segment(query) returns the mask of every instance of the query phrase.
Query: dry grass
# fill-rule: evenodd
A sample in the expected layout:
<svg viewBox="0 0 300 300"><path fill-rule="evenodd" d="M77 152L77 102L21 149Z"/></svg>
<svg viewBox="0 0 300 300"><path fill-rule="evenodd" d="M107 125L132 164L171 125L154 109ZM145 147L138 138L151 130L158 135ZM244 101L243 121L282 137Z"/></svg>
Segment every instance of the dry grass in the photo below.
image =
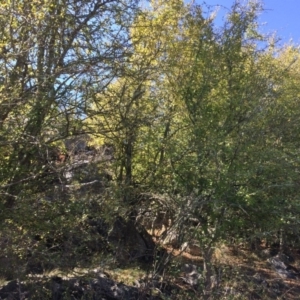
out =
<svg viewBox="0 0 300 300"><path fill-rule="evenodd" d="M260 258L262 257L258 254L266 248L262 244L260 250L255 252L248 249L242 246L230 246L222 244L215 249L212 263L222 269L222 281L216 294L210 298L213 299L264 299L293 300L300 299L300 278L296 279L287 279L281 278L278 274L272 267L266 258ZM170 246L163 247L173 256L173 260L178 266L188 263L195 265L202 269L203 266L203 260L201 256L194 256L187 252L176 249ZM295 260L294 267L300 270L300 255L296 250L291 253ZM192 289L183 285L181 281L174 278L173 282L182 288L182 291L190 292ZM195 292L193 299L201 299L201 296ZM180 276L180 272L176 275Z"/></svg>
<svg viewBox="0 0 300 300"><path fill-rule="evenodd" d="M117 282L122 282L127 285L133 285L136 280L139 280L145 277L147 275L146 274L145 270L140 269L138 266L132 266L134 267L120 268L111 270L107 270L107 272L110 276L110 278Z"/></svg>
<svg viewBox="0 0 300 300"><path fill-rule="evenodd" d="M222 271L221 282L212 299L270 299L293 300L300 299L300 279L295 280L281 278L271 266L266 258L261 258L259 251L253 252L243 246L230 246L225 244L221 244L215 248L212 263ZM77 277L96 277L100 273L105 273L108 277L117 282L121 282L127 285L133 285L141 279L147 279L154 267L147 264L148 270L137 263L125 265L121 265L117 268L113 257L95 256L85 265L64 272L59 269L52 270L40 275L28 276L28 280L51 278L56 276L66 279ZM180 292L176 297L164 299L202 299L201 286L197 287L191 287L182 281L181 266L186 263L195 265L201 269L203 268L203 260L201 256L193 255L185 251L181 251L170 246L163 246L168 253L172 256L172 262L168 267L164 275L164 280L168 280L172 284L177 287ZM293 264L296 268L300 268L300 254L295 250L291 253L295 259L295 263ZM0 278L0 287L8 283L2 278ZM153 236L153 240L157 243L159 243L157 236ZM264 250L266 246L262 245L260 251Z"/></svg>

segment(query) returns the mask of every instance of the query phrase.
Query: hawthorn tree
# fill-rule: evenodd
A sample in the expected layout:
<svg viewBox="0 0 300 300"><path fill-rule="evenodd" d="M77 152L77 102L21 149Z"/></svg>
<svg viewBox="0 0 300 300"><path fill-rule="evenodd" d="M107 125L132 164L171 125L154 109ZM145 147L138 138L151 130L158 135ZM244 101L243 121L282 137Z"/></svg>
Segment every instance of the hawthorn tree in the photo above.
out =
<svg viewBox="0 0 300 300"><path fill-rule="evenodd" d="M1 81L1 109L0 116L1 144L5 150L2 154L1 187L2 195L10 194L12 198L17 197L21 190L32 182L31 189L39 185L38 179L45 175L44 169L51 159L47 151L49 147L56 144L62 146L66 137L79 135L83 133L82 122L86 116L86 105L90 87L100 92L121 71L123 61L127 58L129 46L128 35L129 26L136 7L136 1L58 1L52 0L40 1L8 1L0 5L1 21L6 26L1 26L1 67L0 71Z"/></svg>
<svg viewBox="0 0 300 300"><path fill-rule="evenodd" d="M57 153L64 152L64 141L69 137L76 137L85 133L84 120L87 116L87 104L91 93L101 93L110 82L122 72L123 66L130 52L129 29L137 9L137 1L99 0L64 0L13 0L0 3L0 138L1 153L0 158L0 186L1 242L7 238L9 243L2 245L3 255L17 260L8 262L8 270L22 270L22 264L17 263L18 259L27 259L27 249L34 245L32 252L37 256L50 255L43 247L50 240L52 244L63 243L67 245L74 228L85 237L89 236L83 225L85 213L90 210L84 201L73 201L75 196L65 190L66 178L63 174L66 169L64 163L57 161ZM72 250L68 249L64 252L69 257L64 263L71 263L73 254L78 252L78 247Z"/></svg>
<svg viewBox="0 0 300 300"><path fill-rule="evenodd" d="M247 241L270 237L283 227L295 228L297 222L290 226L295 217L291 212L291 207L298 212L298 203L296 194L298 162L295 153L298 140L296 125L298 113L297 107L298 91L296 86L298 69L298 49L280 50L258 32L257 17L261 7L257 2L250 2L245 6L235 3L222 28L215 29L212 16L205 18L202 7L184 5L182 1L171 1L167 3L154 2L137 16L131 36L135 46L132 59L138 57L138 62L129 65L129 70L141 75L133 66L147 66L143 71L145 77L128 72L130 79L119 78L118 83L112 83L107 89L111 94L99 99L100 107L110 103L110 113L106 115L105 110L98 112L98 120L106 120L106 124L116 124L120 126L108 131L112 141L119 145L127 144L129 140L124 134L124 130L135 136L130 141L130 156L126 156L126 147L120 146L120 157L127 158L130 170L125 177L128 183L142 183L142 192L159 192L167 195L174 200L168 203L176 213L174 225L183 229L180 235L188 233L199 242L206 266L205 284L208 291L212 283L210 277L214 271L211 264L214 247L223 240L240 238ZM188 218L199 220L199 226L191 230ZM135 93L134 86L143 87L142 93ZM118 164L119 170L126 168L121 158ZM122 114L130 117L122 119ZM149 70L155 70L155 76Z"/></svg>

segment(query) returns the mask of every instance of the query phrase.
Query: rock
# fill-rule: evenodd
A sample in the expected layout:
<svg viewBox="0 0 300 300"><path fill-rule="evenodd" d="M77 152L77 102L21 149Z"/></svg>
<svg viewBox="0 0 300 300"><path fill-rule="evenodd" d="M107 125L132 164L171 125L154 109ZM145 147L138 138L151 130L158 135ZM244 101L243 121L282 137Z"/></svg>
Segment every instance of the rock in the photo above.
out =
<svg viewBox="0 0 300 300"><path fill-rule="evenodd" d="M100 300L105 299L110 300L133 299L131 300L144 299L158 299L158 297L154 297L144 294L136 287L128 286L122 283L118 283L100 274L97 278L93 279L76 278L66 279L56 276L48 280L47 282L43 281L37 281L33 284L24 285L15 280L10 282L0 289L0 299L31 299L30 296L34 296L34 299L66 299L66 294L68 299L91 299Z"/></svg>
<svg viewBox="0 0 300 300"><path fill-rule="evenodd" d="M282 259L280 255L278 255L274 257L269 259L269 261L275 270L279 275L279 276L283 278L296 279L300 274L299 270L294 267L290 265L285 263Z"/></svg>
<svg viewBox="0 0 300 300"><path fill-rule="evenodd" d="M144 228L138 226L131 220L126 220L122 217L118 217L114 223L112 229L109 233L108 238L109 243L113 244L116 249L116 259L120 262L126 262L131 261L136 259L144 261L152 261L155 247L155 243L153 241L151 237Z"/></svg>
<svg viewBox="0 0 300 300"><path fill-rule="evenodd" d="M280 253L281 252L273 252L275 251L271 248L267 248L258 252L258 256L263 259L268 259L275 256L279 257L283 262L287 264L295 262L295 259L292 254L288 251L284 251Z"/></svg>
<svg viewBox="0 0 300 300"><path fill-rule="evenodd" d="M199 281L199 279L203 276L198 272L198 268L196 265L190 264L184 264L182 267L181 271L183 272L183 277L181 277L185 283L186 283L192 286L197 286Z"/></svg>

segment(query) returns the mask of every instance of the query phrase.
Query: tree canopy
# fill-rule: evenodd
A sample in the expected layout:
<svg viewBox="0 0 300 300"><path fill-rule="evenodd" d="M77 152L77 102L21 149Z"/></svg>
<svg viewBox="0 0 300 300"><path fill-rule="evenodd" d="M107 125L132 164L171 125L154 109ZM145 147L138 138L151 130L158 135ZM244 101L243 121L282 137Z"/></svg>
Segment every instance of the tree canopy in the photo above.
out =
<svg viewBox="0 0 300 300"><path fill-rule="evenodd" d="M42 241L62 239L76 227L82 234L86 234L84 223L89 217L100 217L111 223L118 217L137 218L142 205L153 210L153 202L146 199L162 198L155 210L171 212L172 227L176 229L181 241L196 239L202 252L205 266L205 282L203 296L211 287L211 276L214 271L211 262L214 247L219 243L235 240L251 243L256 239L274 242L279 239L281 245L298 245L300 201L299 196L299 154L300 76L299 47L291 44L279 48L273 38L262 35L256 18L263 7L255 0L243 5L238 1L233 5L222 26L217 27L214 21L215 13L207 14L204 5L186 4L182 0L150 1L144 7L136 1L15 0L0 3L0 165L0 212L3 237L16 230L5 253L11 252L22 258L28 246L37 235L42 248ZM77 151L68 149L68 141L85 139L84 153L110 147L111 158L91 161ZM197 220L197 227L190 226L189 219ZM78 166L87 170L77 174Z"/></svg>

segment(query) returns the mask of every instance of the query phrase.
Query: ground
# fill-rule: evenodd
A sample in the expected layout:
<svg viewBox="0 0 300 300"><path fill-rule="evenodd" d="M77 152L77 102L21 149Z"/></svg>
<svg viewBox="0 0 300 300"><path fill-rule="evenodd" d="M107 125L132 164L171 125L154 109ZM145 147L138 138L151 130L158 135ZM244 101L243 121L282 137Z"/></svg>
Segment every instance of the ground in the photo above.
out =
<svg viewBox="0 0 300 300"><path fill-rule="evenodd" d="M76 261L77 266L63 269L55 268L39 274L28 274L21 279L14 278L8 282L5 278L0 279L0 299L87 299L127 299L128 294L133 299L185 299L280 299L300 299L300 259L300 251L296 249L289 249L289 257L291 261L287 264L290 271L294 274L293 278L284 278L272 264L270 259L279 255L262 242L255 251L245 244L236 245L220 244L215 248L212 263L214 267L214 276L209 297L204 298L203 291L204 282L203 277L203 260L199 249L185 248L181 250L168 245L163 245L159 238L160 232L150 230L147 232L153 234L152 238L158 250L153 261L121 260L117 258L118 252L101 253L95 248L84 261ZM100 295L99 290L106 291ZM126 225L124 230L128 232Z"/></svg>

